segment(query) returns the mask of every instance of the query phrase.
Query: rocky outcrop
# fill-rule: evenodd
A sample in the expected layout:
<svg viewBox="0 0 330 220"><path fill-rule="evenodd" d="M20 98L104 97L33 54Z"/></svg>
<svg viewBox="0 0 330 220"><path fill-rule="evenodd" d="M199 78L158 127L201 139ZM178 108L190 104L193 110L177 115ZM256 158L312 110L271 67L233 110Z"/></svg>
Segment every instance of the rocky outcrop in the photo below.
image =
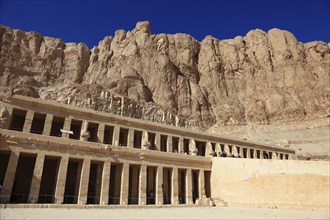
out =
<svg viewBox="0 0 330 220"><path fill-rule="evenodd" d="M299 42L290 32L277 29L272 29L267 32L258 29L250 31L245 37L239 36L233 39L221 40L208 36L200 43L188 34L151 34L149 22L139 22L133 31L118 30L113 37L106 37L90 50L84 43L66 43L57 38L45 37L35 32L25 32L0 25L0 75L1 83L0 94L7 95L16 93L122 115L192 128L205 129L215 124L224 125L267 124L319 118L323 118L330 114L330 89L328 83L330 79L330 44L317 41L304 44Z"/></svg>

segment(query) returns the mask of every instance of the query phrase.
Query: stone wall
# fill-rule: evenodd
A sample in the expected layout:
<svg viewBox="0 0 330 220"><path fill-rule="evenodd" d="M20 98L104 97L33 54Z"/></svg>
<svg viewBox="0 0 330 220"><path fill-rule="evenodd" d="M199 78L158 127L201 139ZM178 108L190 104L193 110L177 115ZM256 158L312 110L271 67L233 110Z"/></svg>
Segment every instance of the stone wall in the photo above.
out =
<svg viewBox="0 0 330 220"><path fill-rule="evenodd" d="M212 196L217 206L226 203L230 206L263 207L275 208L303 209L325 209L329 210L330 204L330 200L329 196L330 192L330 165L328 161L300 161L260 160L227 158L213 158L211 181Z"/></svg>

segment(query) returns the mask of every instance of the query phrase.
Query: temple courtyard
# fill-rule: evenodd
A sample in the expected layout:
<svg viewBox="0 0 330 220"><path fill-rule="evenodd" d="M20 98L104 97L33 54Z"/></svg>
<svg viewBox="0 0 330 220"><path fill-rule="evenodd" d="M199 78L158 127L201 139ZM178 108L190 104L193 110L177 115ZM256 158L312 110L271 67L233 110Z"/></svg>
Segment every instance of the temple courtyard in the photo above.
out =
<svg viewBox="0 0 330 220"><path fill-rule="evenodd" d="M189 206L185 207L168 207L164 206L160 208L156 207L140 208L136 207L116 208L107 208L88 206L81 206L78 208L75 206L64 208L23 208L25 205L16 205L15 208L2 206L0 209L0 220L11 219L63 219L329 219L330 215L329 210L293 210L283 209L249 208L227 207L193 207Z"/></svg>

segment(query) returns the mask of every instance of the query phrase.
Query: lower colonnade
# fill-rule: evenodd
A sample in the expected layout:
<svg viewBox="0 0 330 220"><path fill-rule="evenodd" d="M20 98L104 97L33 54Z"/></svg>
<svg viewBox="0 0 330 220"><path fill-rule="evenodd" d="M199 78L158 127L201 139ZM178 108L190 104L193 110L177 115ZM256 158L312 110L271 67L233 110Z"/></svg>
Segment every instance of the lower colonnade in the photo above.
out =
<svg viewBox="0 0 330 220"><path fill-rule="evenodd" d="M200 158L177 154L169 158L162 152L146 151L133 149L129 151L124 151L118 147L101 147L97 144L86 146L85 142L72 140L70 144L56 143L53 137L41 141L37 139L37 135L20 134L20 136L12 136L13 131L2 131L0 155L0 179L4 185L0 197L1 203L43 203L66 204L137 205L193 204L200 203L202 199L210 198L211 191L210 186L211 158ZM73 142L80 142L72 149ZM52 148L57 149L58 150L48 151ZM7 136L5 141L3 136Z"/></svg>

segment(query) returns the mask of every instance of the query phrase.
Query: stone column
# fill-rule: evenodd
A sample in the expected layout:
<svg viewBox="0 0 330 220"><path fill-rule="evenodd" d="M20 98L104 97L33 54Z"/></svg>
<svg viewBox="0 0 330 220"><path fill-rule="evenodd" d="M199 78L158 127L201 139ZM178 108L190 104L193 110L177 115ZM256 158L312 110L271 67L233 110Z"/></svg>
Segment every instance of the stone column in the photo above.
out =
<svg viewBox="0 0 330 220"><path fill-rule="evenodd" d="M239 152L239 154L240 158L244 158L243 147L238 148L240 149Z"/></svg>
<svg viewBox="0 0 330 220"><path fill-rule="evenodd" d="M162 187L163 185L163 166L158 166L157 170L156 185L156 194L155 192L156 197L155 200L156 198L156 203L154 204L159 205L163 205L163 191Z"/></svg>
<svg viewBox="0 0 330 220"><path fill-rule="evenodd" d="M43 169L45 157L45 155L42 151L42 153L38 153L36 160L35 165L33 176L31 184L31 187L28 201L31 203L37 203L38 201L40 187Z"/></svg>
<svg viewBox="0 0 330 220"><path fill-rule="evenodd" d="M30 110L28 110L26 115L24 124L23 128L23 132L30 133L31 129L32 122L34 114L34 111Z"/></svg>
<svg viewBox="0 0 330 220"><path fill-rule="evenodd" d="M122 178L121 184L120 201L120 205L127 205L128 203L128 195L129 177L129 163L125 162L123 165Z"/></svg>
<svg viewBox="0 0 330 220"><path fill-rule="evenodd" d="M82 170L81 175L79 191L78 196L78 204L82 204L83 205L87 203L88 188L89 182L90 169L91 163L91 159L89 158L85 158L83 162Z"/></svg>
<svg viewBox="0 0 330 220"><path fill-rule="evenodd" d="M47 114L45 119L45 123L43 133L43 135L45 135L49 136L50 134L52 123L53 119L53 115L51 114Z"/></svg>
<svg viewBox="0 0 330 220"><path fill-rule="evenodd" d="M108 204L109 196L109 189L110 179L111 163L108 159L107 161L105 161L103 166L102 181L101 186L100 201L100 205L106 205Z"/></svg>
<svg viewBox="0 0 330 220"><path fill-rule="evenodd" d="M173 166L172 182L172 193L171 198L172 204L176 205L179 204L178 197L178 186L179 188L178 183L178 168L174 167Z"/></svg>
<svg viewBox="0 0 330 220"><path fill-rule="evenodd" d="M61 158L61 160L59 168L57 181L56 185L55 196L55 203L58 204L62 204L64 200L64 195L66 180L69 157L66 155Z"/></svg>
<svg viewBox="0 0 330 220"><path fill-rule="evenodd" d="M117 125L114 126L113 139L113 145L115 146L119 146L119 141L120 127Z"/></svg>
<svg viewBox="0 0 330 220"><path fill-rule="evenodd" d="M66 117L64 122L63 129L64 130L70 131L68 130L70 130L72 118L70 117ZM67 133L62 133L62 137L65 138L69 138L69 134Z"/></svg>
<svg viewBox="0 0 330 220"><path fill-rule="evenodd" d="M97 135L97 138L99 143L103 143L104 139L104 135L105 125L104 123L99 123Z"/></svg>
<svg viewBox="0 0 330 220"><path fill-rule="evenodd" d="M184 153L184 144L183 137L179 137L178 150L179 153L182 153L180 152Z"/></svg>
<svg viewBox="0 0 330 220"><path fill-rule="evenodd" d="M220 151L221 151L221 147L219 143L217 143L216 142L215 151L217 154L217 156Z"/></svg>
<svg viewBox="0 0 330 220"><path fill-rule="evenodd" d="M172 137L173 136L169 135L167 137L167 152L173 152L173 142L172 144L173 140L172 142Z"/></svg>
<svg viewBox="0 0 330 220"><path fill-rule="evenodd" d="M204 170L199 170L199 198L200 200L204 198L205 196L205 183L204 174Z"/></svg>
<svg viewBox="0 0 330 220"><path fill-rule="evenodd" d="M155 136L155 146L157 151L160 151L161 141L161 137L160 133L156 133Z"/></svg>
<svg viewBox="0 0 330 220"><path fill-rule="evenodd" d="M87 141L90 136L89 132L88 131L88 126L89 122L87 120L83 120L82 123L80 136L80 140Z"/></svg>
<svg viewBox="0 0 330 220"><path fill-rule="evenodd" d="M128 132L128 148L133 148L134 146L134 129L130 128Z"/></svg>
<svg viewBox="0 0 330 220"><path fill-rule="evenodd" d="M147 166L145 165L141 165L140 175L139 180L139 205L146 205L147 199L146 201L147 189Z"/></svg>
<svg viewBox="0 0 330 220"><path fill-rule="evenodd" d="M186 204L190 204L189 205L193 204L192 195L192 171L191 169L187 169L186 174Z"/></svg>
<svg viewBox="0 0 330 220"><path fill-rule="evenodd" d="M224 150L227 154L228 157L229 155L230 157L231 153L229 149L229 147L226 143L224 146Z"/></svg>
<svg viewBox="0 0 330 220"><path fill-rule="evenodd" d="M189 148L190 153L192 153L196 147L196 143L194 139L190 139Z"/></svg>
<svg viewBox="0 0 330 220"><path fill-rule="evenodd" d="M273 151L275 152L272 152L272 159L274 160L278 160L279 159L278 156L277 152Z"/></svg>
<svg viewBox="0 0 330 220"><path fill-rule="evenodd" d="M234 144L232 147L232 155L235 155L233 156L238 155L238 151L236 146Z"/></svg>
<svg viewBox="0 0 330 220"><path fill-rule="evenodd" d="M1 193L1 202L4 203L9 203L13 186L15 176L18 162L19 156L19 152L17 151L12 151L9 159L6 173L3 184L3 189Z"/></svg>
<svg viewBox="0 0 330 220"><path fill-rule="evenodd" d="M264 159L264 154L263 150L260 150L260 159Z"/></svg>
<svg viewBox="0 0 330 220"><path fill-rule="evenodd" d="M142 133L141 148L142 149L146 150L150 149L149 135L147 131L145 129Z"/></svg>
<svg viewBox="0 0 330 220"><path fill-rule="evenodd" d="M205 153L206 158L207 157L212 157L212 155L210 155L212 151L212 146L211 142L207 141Z"/></svg>
<svg viewBox="0 0 330 220"><path fill-rule="evenodd" d="M246 153L247 151L246 156L246 158L250 159L251 157L250 152L250 148L246 148Z"/></svg>
<svg viewBox="0 0 330 220"><path fill-rule="evenodd" d="M257 159L257 149L255 148L253 148L253 158L256 159Z"/></svg>

